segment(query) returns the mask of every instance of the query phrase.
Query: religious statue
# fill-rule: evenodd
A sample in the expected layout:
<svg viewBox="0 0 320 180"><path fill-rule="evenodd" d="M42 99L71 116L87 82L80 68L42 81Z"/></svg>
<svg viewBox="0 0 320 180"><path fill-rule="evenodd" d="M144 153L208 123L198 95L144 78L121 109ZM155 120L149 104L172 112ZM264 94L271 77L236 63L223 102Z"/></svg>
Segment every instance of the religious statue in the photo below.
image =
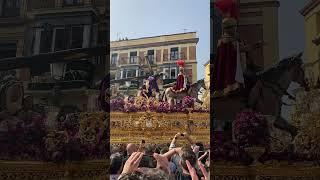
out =
<svg viewBox="0 0 320 180"><path fill-rule="evenodd" d="M219 39L217 48L216 53L214 68L214 73L215 83L213 87L214 91L213 97L219 97L226 96L233 92L237 92L241 86L242 88L251 84L247 81L252 79L254 83L255 81L256 73L262 70L262 68L254 64L253 59L249 59L249 52L256 48L260 47L265 44L263 42L259 42L252 45L248 45L245 41L239 39L237 32L237 27L239 16L239 4L237 0L218 0L215 4L215 6L223 16L223 20L222 24L223 32L222 37Z"/></svg>
<svg viewBox="0 0 320 180"><path fill-rule="evenodd" d="M180 93L178 92L186 91L187 89L187 79L184 72L184 68L185 62L183 60L179 60L178 62L177 60L177 64L179 67L179 72L176 83L172 90L174 91L172 92Z"/></svg>
<svg viewBox="0 0 320 180"><path fill-rule="evenodd" d="M240 47L239 43L235 38L236 27L237 21L233 18L225 18L223 21L223 34L221 38L218 42L217 55L216 53L214 68L214 76L215 80L214 89L214 96L217 97L224 96L240 88L244 83L243 70L241 65L240 56Z"/></svg>

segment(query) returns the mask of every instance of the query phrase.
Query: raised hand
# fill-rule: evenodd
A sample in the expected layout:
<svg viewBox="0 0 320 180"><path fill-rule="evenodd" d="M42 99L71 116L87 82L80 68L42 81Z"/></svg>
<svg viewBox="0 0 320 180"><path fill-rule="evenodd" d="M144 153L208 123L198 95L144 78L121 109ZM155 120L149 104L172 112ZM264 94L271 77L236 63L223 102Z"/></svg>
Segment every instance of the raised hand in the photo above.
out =
<svg viewBox="0 0 320 180"><path fill-rule="evenodd" d="M192 166L188 160L186 160L186 162L190 175L192 179L193 180L199 180L198 176L194 167L192 167Z"/></svg>
<svg viewBox="0 0 320 180"><path fill-rule="evenodd" d="M181 133L179 132L173 137L176 139L180 136L181 136Z"/></svg>
<svg viewBox="0 0 320 180"><path fill-rule="evenodd" d="M198 161L198 165L204 177L204 180L208 180L209 178L208 172L206 170L204 166L201 161Z"/></svg>
<svg viewBox="0 0 320 180"><path fill-rule="evenodd" d="M134 152L128 159L125 164L123 168L122 174L131 173L137 171L141 160L144 154L140 152Z"/></svg>

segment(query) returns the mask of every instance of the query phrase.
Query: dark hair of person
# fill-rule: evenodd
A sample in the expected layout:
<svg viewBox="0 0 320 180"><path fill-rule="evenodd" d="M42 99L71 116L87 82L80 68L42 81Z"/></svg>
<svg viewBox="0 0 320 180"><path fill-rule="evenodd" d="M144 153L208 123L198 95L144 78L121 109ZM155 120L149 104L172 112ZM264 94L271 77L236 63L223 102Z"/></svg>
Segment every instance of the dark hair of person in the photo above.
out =
<svg viewBox="0 0 320 180"><path fill-rule="evenodd" d="M144 155L141 160L139 166L139 167L154 168L156 167L157 163L157 162L153 156L151 155Z"/></svg>
<svg viewBox="0 0 320 180"><path fill-rule="evenodd" d="M169 148L167 147L165 147L161 149L160 154L164 154L168 152L169 150Z"/></svg>
<svg viewBox="0 0 320 180"><path fill-rule="evenodd" d="M123 160L121 156L115 156L111 159L110 166L110 174L118 174L123 164Z"/></svg>
<svg viewBox="0 0 320 180"><path fill-rule="evenodd" d="M197 159L195 154L189 146L189 148L185 147L183 147L182 150L183 152L181 156L181 165L184 169L188 171L188 166L187 168L186 160L188 160L193 167L196 165Z"/></svg>
<svg viewBox="0 0 320 180"><path fill-rule="evenodd" d="M154 151L154 146L150 144L146 146L145 149L145 154L149 155L153 155Z"/></svg>

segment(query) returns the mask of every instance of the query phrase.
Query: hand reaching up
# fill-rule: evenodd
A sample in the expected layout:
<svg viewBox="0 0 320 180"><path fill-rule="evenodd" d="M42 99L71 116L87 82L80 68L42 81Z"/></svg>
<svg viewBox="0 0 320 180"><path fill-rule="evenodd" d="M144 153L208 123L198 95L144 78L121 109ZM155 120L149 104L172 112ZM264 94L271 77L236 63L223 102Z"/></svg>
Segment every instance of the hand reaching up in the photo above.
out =
<svg viewBox="0 0 320 180"><path fill-rule="evenodd" d="M134 152L128 159L125 164L123 168L122 174L131 173L137 171L141 160L144 154L140 152Z"/></svg>
<svg viewBox="0 0 320 180"><path fill-rule="evenodd" d="M198 161L198 165L204 177L202 178L205 180L209 180L209 175L201 161Z"/></svg>
<svg viewBox="0 0 320 180"><path fill-rule="evenodd" d="M199 180L198 176L194 167L192 167L192 166L188 160L186 160L186 162L190 175L192 179L193 180Z"/></svg>

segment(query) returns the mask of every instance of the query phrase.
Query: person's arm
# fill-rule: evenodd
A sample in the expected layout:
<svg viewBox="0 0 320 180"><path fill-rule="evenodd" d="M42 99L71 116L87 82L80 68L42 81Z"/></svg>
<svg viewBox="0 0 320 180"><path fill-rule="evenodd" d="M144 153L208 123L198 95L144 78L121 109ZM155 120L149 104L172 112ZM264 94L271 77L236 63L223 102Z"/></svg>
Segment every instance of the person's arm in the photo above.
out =
<svg viewBox="0 0 320 180"><path fill-rule="evenodd" d="M177 133L172 140L170 144L169 149L170 150L174 148L175 148L175 144L179 136L181 136L181 133Z"/></svg>
<svg viewBox="0 0 320 180"><path fill-rule="evenodd" d="M187 134L189 133L183 133L183 134L192 147L192 149L195 145L193 141L189 135Z"/></svg>
<svg viewBox="0 0 320 180"><path fill-rule="evenodd" d="M169 159L173 156L177 154L180 155L178 154L182 154L182 152L181 148L174 148L170 150L164 154L162 155L168 158Z"/></svg>

